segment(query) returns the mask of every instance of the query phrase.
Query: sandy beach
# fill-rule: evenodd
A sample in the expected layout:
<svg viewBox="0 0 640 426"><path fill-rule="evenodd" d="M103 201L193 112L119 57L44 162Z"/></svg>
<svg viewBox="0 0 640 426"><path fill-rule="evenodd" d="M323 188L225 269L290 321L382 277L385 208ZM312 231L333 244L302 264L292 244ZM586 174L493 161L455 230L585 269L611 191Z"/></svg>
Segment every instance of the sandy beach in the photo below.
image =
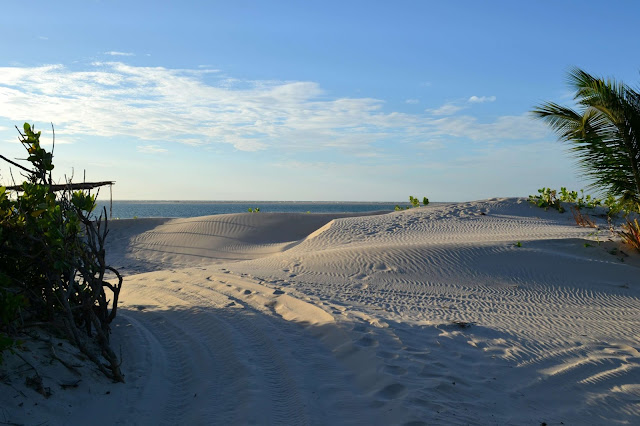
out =
<svg viewBox="0 0 640 426"><path fill-rule="evenodd" d="M7 354L0 389L0 423L9 424L89 424L432 425L632 425L640 422L640 255L625 247L609 229L605 218L593 216L601 230L576 226L571 214L537 208L524 199L505 198L423 207L385 214L361 215L276 213L232 214L180 219L132 219L111 221L107 259L126 276L113 334L114 348L121 353L126 384L112 384L85 361L75 358L74 367L82 376L47 356L53 348L61 359L78 355L65 341L30 340L20 358ZM24 384L26 360L38 370L53 394L47 399Z"/></svg>

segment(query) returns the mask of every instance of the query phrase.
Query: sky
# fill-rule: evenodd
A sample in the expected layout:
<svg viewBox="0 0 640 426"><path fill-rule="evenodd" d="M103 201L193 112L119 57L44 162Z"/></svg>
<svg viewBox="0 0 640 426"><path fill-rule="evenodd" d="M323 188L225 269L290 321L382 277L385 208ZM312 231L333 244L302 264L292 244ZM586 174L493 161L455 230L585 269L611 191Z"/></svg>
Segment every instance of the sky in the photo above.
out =
<svg viewBox="0 0 640 426"><path fill-rule="evenodd" d="M0 17L0 153L10 158L26 158L15 127L29 121L42 131L43 147L52 148L52 122L55 129L54 179L114 180L113 199L146 200L215 200L404 201L411 195L436 201L468 201L494 197L527 196L542 187L581 189L587 185L566 146L529 112L546 100L572 106L573 95L566 83L568 70L577 66L596 76L612 77L638 88L640 66L638 21L640 2L634 1L345 1L145 1L8 1L3 1ZM0 161L0 183L11 184L12 176L7 163ZM20 174L14 169L13 180L20 181Z"/></svg>

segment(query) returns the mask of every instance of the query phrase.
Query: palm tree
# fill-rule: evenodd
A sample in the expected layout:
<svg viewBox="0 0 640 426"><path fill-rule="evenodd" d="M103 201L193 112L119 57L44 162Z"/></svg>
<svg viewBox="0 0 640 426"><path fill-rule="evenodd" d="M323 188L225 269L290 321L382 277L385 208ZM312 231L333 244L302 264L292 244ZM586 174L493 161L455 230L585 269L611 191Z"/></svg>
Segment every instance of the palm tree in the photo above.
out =
<svg viewBox="0 0 640 426"><path fill-rule="evenodd" d="M550 102L545 103L535 108L532 112L536 118L542 119L554 130L561 140L571 143L571 150L578 158L578 163L584 174L592 181L591 188L600 189L612 195L636 202L640 202L640 94L625 84L609 79L596 78L578 68L574 68L569 73L568 83L576 92L574 98L579 109L578 111Z"/></svg>

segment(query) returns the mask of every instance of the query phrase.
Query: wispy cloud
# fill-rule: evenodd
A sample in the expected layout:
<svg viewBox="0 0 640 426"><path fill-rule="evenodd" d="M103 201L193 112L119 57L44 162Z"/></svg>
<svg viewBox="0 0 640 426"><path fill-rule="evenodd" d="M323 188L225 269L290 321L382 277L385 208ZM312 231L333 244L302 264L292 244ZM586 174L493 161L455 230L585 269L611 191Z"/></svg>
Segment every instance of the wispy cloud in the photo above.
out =
<svg viewBox="0 0 640 426"><path fill-rule="evenodd" d="M496 98L495 96L483 96L479 97L474 95L475 96L471 96L468 100L469 103L478 103L493 102L497 99Z"/></svg>
<svg viewBox="0 0 640 426"><path fill-rule="evenodd" d="M434 130L433 135L466 138L473 140L494 142L499 141L530 140L538 140L543 139L549 135L549 129L539 121L534 120L527 114L516 116L504 116L498 117L495 121L484 123L479 122L477 118L470 116L463 116L447 117L437 120L433 124Z"/></svg>
<svg viewBox="0 0 640 426"><path fill-rule="evenodd" d="M137 146L137 151L143 153L153 154L164 153L168 152L168 150L164 148L162 148L156 145L145 145L143 146Z"/></svg>
<svg viewBox="0 0 640 426"><path fill-rule="evenodd" d="M268 149L297 150L314 150L333 149L371 151L382 143L418 143L435 138L464 137L474 140L518 137L525 133L531 139L538 133L522 129L532 125L520 117L501 117L489 123L480 123L473 117L453 115L465 107L451 102L424 114L411 114L385 111L383 100L368 98L328 98L317 82L299 81L251 81L228 78L215 70L201 69L169 69L161 67L137 67L118 62L91 63L84 71L71 70L62 65L50 65L38 67L0 67L0 116L15 122L55 123L59 139L72 142L88 135L109 137L124 136L135 139L136 146L148 152L159 152L157 146L144 143L180 143L192 145L231 144L238 150L251 151Z"/></svg>
<svg viewBox="0 0 640 426"><path fill-rule="evenodd" d="M438 116L453 115L466 107L458 105L454 103L447 103L436 109L432 109L426 110L434 115Z"/></svg>
<svg viewBox="0 0 640 426"><path fill-rule="evenodd" d="M106 51L108 52L104 52L104 54L112 56L119 56L126 57L135 56L135 54L130 52L111 51Z"/></svg>
<svg viewBox="0 0 640 426"><path fill-rule="evenodd" d="M406 98L405 103L410 104L418 104L419 102L419 100L417 99L407 99Z"/></svg>
<svg viewBox="0 0 640 426"><path fill-rule="evenodd" d="M38 39L43 40L49 40L49 38L45 36L38 36Z"/></svg>

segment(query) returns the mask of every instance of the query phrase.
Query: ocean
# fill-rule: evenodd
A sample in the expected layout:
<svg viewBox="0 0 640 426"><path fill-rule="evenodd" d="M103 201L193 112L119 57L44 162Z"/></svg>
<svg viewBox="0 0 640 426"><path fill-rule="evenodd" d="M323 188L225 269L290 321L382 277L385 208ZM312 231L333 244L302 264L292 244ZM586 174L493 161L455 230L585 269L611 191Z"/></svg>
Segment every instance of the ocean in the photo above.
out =
<svg viewBox="0 0 640 426"><path fill-rule="evenodd" d="M282 202L266 201L113 201L112 210L112 217L121 219L130 218L163 217L194 217L219 214L238 213L247 213L249 208L259 208L260 212L271 213L275 212L324 213L366 212L381 211L393 211L396 204L405 205L409 203L373 202L298 202L286 201ZM110 210L109 201L97 201L96 213L101 213L104 206L109 217Z"/></svg>

